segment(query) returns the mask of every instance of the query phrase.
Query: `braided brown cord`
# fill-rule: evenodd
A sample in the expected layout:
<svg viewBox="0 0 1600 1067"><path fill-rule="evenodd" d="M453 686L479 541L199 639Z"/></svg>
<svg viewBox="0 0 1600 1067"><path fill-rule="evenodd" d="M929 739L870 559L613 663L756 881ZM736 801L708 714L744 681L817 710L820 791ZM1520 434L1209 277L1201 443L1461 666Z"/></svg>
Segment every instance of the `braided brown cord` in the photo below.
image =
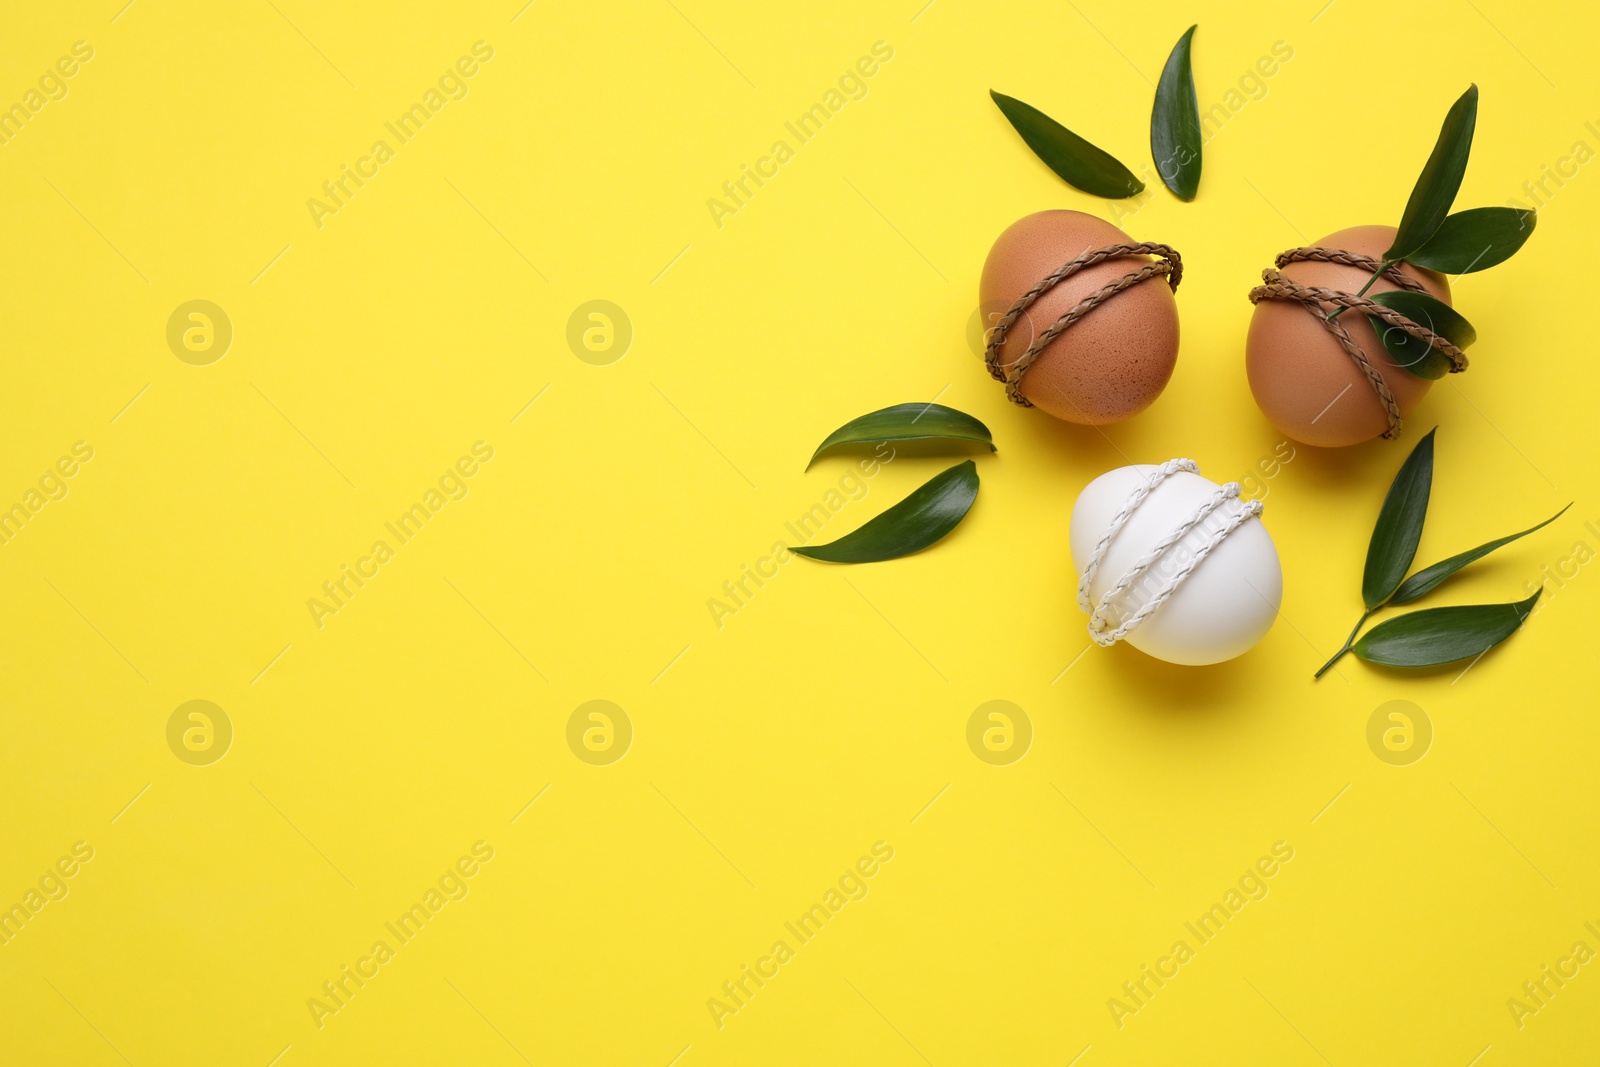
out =
<svg viewBox="0 0 1600 1067"><path fill-rule="evenodd" d="M1337 320L1329 317L1324 305L1359 310L1426 343L1446 356L1451 362L1451 373L1463 372L1469 364L1466 355L1447 339L1390 308L1362 296L1323 287L1299 285L1276 270L1269 268L1262 271L1264 284L1251 289L1249 298L1253 305L1264 299L1280 299L1298 302L1329 331L1343 350L1360 368L1382 403L1388 416L1389 428L1382 436L1391 439L1398 436L1402 428L1402 420L1395 397L1371 359ZM1280 268L1294 262L1315 260L1345 265L1375 272L1384 264L1372 258L1343 250L1302 247L1281 252L1274 262ZM1385 279L1413 292L1425 292L1424 287L1392 265L1382 274Z"/></svg>
<svg viewBox="0 0 1600 1067"><path fill-rule="evenodd" d="M1022 406L1033 406L1020 392L1020 380L1039 355L1056 337L1099 305L1122 291L1153 277L1166 275L1171 289L1175 291L1182 277L1181 256L1168 245L1144 242L1108 246L1088 251L1053 271L1022 296L990 331L984 360L992 377L1005 384L1008 398ZM1086 296L1039 335L1019 358L1004 366L1000 364L999 350L1010 327L1044 293L1073 274L1108 259L1153 254L1162 258L1146 264Z"/></svg>
<svg viewBox="0 0 1600 1067"><path fill-rule="evenodd" d="M1276 257L1275 264L1280 269L1293 262L1308 261L1319 261L1354 267L1365 271L1369 274L1376 273L1383 264L1380 260L1357 253L1336 249L1328 249L1311 246L1286 250ZM1398 264L1392 264L1384 273L1384 278L1402 288L1421 293L1426 292L1422 284L1402 272Z"/></svg>

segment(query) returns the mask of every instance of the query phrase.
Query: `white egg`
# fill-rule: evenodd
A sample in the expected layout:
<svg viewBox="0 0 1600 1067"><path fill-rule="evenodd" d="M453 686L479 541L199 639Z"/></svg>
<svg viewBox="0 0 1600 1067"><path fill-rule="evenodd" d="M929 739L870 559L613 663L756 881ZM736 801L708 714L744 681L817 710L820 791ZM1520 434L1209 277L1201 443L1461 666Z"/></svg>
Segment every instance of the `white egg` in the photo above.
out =
<svg viewBox="0 0 1600 1067"><path fill-rule="evenodd" d="M1276 618L1282 597L1282 573L1275 545L1259 517L1261 504L1239 501L1237 483L1221 486L1197 474L1191 461L1176 460L1164 465L1138 464L1115 469L1093 480L1079 495L1071 517L1070 544L1079 579L1105 540L1080 606L1086 601L1091 610L1090 634L1101 645L1121 639L1149 655L1175 664L1202 665L1228 660L1246 652L1263 638ZM1126 510L1124 522L1113 531L1114 520Z"/></svg>

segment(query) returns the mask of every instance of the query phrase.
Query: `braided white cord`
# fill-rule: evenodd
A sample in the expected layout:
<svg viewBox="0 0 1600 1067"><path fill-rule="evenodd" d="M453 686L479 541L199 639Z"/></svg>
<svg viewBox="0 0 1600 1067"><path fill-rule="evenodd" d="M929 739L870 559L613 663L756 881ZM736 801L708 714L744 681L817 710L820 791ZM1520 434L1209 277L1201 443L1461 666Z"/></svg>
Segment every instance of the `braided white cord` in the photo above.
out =
<svg viewBox="0 0 1600 1067"><path fill-rule="evenodd" d="M1139 505L1165 478L1181 470L1191 473L1198 473L1198 466L1192 459L1178 458L1167 461L1145 476L1143 481L1130 495L1123 508L1111 520L1103 536L1091 554L1080 577L1078 593L1078 605L1085 614L1092 614L1094 610L1089 599L1090 586L1097 572L1106 550Z"/></svg>
<svg viewBox="0 0 1600 1067"><path fill-rule="evenodd" d="M1227 519L1223 526L1208 537L1135 613L1114 629L1107 630L1109 609L1114 598L1129 587L1151 565L1202 521L1229 500L1237 498L1242 490L1238 482L1231 482L1224 485L1182 523L1135 563L1102 597L1099 605L1091 612L1088 606L1087 590L1106 548L1134 510L1163 479L1178 469L1199 473L1191 460L1173 460L1163 465L1130 494L1129 503L1113 518L1107 533L1095 550L1080 580L1079 606L1090 614L1088 628L1091 639L1103 647L1108 647L1129 634L1164 604L1185 578L1234 530L1251 518L1259 516L1265 508L1261 501L1249 501Z"/></svg>
<svg viewBox="0 0 1600 1067"><path fill-rule="evenodd" d="M1260 515L1264 507L1260 501L1248 501L1239 512L1232 514L1223 527L1206 540L1196 551L1151 597L1138 611L1114 630L1095 629L1096 619L1090 619L1090 637L1105 648L1125 637L1136 628L1168 599L1178 586L1226 536L1249 519ZM1230 484L1237 492L1237 483ZM1105 626L1102 618L1099 625Z"/></svg>
<svg viewBox="0 0 1600 1067"><path fill-rule="evenodd" d="M1114 599L1133 584L1145 570L1210 514L1227 500L1236 497L1240 491L1239 483L1230 483L1217 489L1206 501L1134 563L1104 594L1091 616L1089 625L1092 632L1103 631Z"/></svg>

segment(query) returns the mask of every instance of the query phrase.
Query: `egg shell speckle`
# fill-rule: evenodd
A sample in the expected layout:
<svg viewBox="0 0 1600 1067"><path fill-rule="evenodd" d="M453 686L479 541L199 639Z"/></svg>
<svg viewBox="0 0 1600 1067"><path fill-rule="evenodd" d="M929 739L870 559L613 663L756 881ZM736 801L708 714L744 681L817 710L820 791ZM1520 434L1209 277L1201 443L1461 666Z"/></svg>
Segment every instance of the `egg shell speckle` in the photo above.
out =
<svg viewBox="0 0 1600 1067"><path fill-rule="evenodd" d="M1023 397L1056 418L1079 424L1102 425L1121 421L1147 408L1161 393L1174 371L1180 331L1175 300L1165 277L1157 275L1115 295L1056 337L1030 366L1019 384ZM1000 235L987 257L980 282L980 304L992 324L1027 291L1053 271L1088 250L1132 241L1122 230L1094 216L1071 210L1047 210L1021 218ZM1008 331L998 353L1003 366L1021 358L1036 336L1091 293L1153 259L1147 256L1113 258L1080 271L1043 293Z"/></svg>
<svg viewBox="0 0 1600 1067"><path fill-rule="evenodd" d="M1296 441L1322 447L1343 447L1380 437L1389 427L1387 411L1363 371L1306 307L1291 300L1262 300L1255 308L1246 343L1246 368L1251 390L1262 411L1279 430ZM1403 419L1410 415L1432 383L1403 369L1387 355L1368 316L1352 310L1339 315L1338 321L1373 362L1394 395ZM1296 283L1356 293L1371 275L1356 267L1308 260L1288 265L1281 273ZM1315 243L1316 247L1349 251L1380 259L1397 232L1389 226L1358 226L1333 233ZM1402 273L1420 282L1428 294L1450 305L1449 282L1436 272L1401 264ZM1367 292L1367 296L1400 288L1382 278Z"/></svg>

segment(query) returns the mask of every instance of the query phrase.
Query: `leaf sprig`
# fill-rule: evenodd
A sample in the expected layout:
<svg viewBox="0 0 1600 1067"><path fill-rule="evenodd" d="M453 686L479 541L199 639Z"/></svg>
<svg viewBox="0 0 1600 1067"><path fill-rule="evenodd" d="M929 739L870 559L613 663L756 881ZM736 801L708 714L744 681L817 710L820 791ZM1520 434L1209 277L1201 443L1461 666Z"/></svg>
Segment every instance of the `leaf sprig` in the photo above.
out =
<svg viewBox="0 0 1600 1067"><path fill-rule="evenodd" d="M1192 38L1197 26L1191 26L1179 39L1168 58L1156 89L1151 119L1150 146L1158 174L1169 190L1181 200L1192 201L1197 194L1201 168L1202 129L1192 71ZM1146 186L1123 163L1035 107L1017 99L991 90L990 97L1037 157L1068 184L1082 191L1109 199L1123 199L1141 194Z"/></svg>
<svg viewBox="0 0 1600 1067"><path fill-rule="evenodd" d="M851 532L828 544L792 547L793 553L820 561L852 564L890 560L911 554L938 542L961 522L975 501L980 484L975 463L969 459L936 475L899 502ZM981 421L959 410L932 403L909 403L891 406L859 416L835 430L816 449L807 468L824 454L858 445L900 441L926 441L950 443L960 447L976 444L995 451L990 431Z"/></svg>
<svg viewBox="0 0 1600 1067"><path fill-rule="evenodd" d="M807 465L807 469L825 453L848 446L896 441L929 440L964 441L986 446L990 452L996 451L989 428L979 420L961 411L938 404L914 402L884 408L853 419L829 435L818 447Z"/></svg>
<svg viewBox="0 0 1600 1067"><path fill-rule="evenodd" d="M1364 612L1338 652L1314 674L1318 679L1348 652L1370 662L1399 667L1422 667L1448 663L1482 654L1518 629L1542 594L1542 588L1524 601L1502 604L1446 607L1411 612L1381 623L1357 640L1363 624L1384 607L1410 603L1429 593L1470 563L1551 523L1572 505L1531 528L1487 542L1408 575L1419 543L1430 498L1433 471L1435 429L1422 438L1400 468L1382 504L1369 545L1362 582Z"/></svg>
<svg viewBox="0 0 1600 1067"><path fill-rule="evenodd" d="M1192 39L1197 26L1192 25L1179 39L1166 62L1156 89L1151 121L1151 151L1160 179L1179 200L1192 201L1197 193L1201 170L1202 132L1191 61Z"/></svg>
<svg viewBox="0 0 1600 1067"><path fill-rule="evenodd" d="M1475 131L1479 92L1474 83L1456 100L1445 117L1433 149L1412 190L1393 241L1379 267L1356 294L1364 295L1385 272L1402 262L1441 273L1457 275L1473 273L1506 261L1520 249L1535 229L1535 212L1511 207L1485 207L1450 213L1464 176ZM1462 350L1476 340L1476 332L1465 318L1444 302L1424 293L1398 291L1379 294L1372 298L1441 335ZM1389 328L1374 316L1373 324L1386 350L1398 365L1424 379L1439 378L1450 368L1445 355L1402 330ZM1326 316L1330 321L1347 309L1340 306Z"/></svg>
<svg viewBox="0 0 1600 1067"><path fill-rule="evenodd" d="M960 523L976 499L979 483L974 461L966 460L934 476L904 499L850 533L830 543L816 546L795 546L791 550L799 555L827 562L848 563L875 562L898 558L929 546L941 539Z"/></svg>
<svg viewBox="0 0 1600 1067"><path fill-rule="evenodd" d="M1069 184L1083 191L1110 199L1122 199L1136 195L1144 190L1144 184L1121 162L1039 110L1024 102L991 90L990 96L1027 145L1048 167Z"/></svg>

